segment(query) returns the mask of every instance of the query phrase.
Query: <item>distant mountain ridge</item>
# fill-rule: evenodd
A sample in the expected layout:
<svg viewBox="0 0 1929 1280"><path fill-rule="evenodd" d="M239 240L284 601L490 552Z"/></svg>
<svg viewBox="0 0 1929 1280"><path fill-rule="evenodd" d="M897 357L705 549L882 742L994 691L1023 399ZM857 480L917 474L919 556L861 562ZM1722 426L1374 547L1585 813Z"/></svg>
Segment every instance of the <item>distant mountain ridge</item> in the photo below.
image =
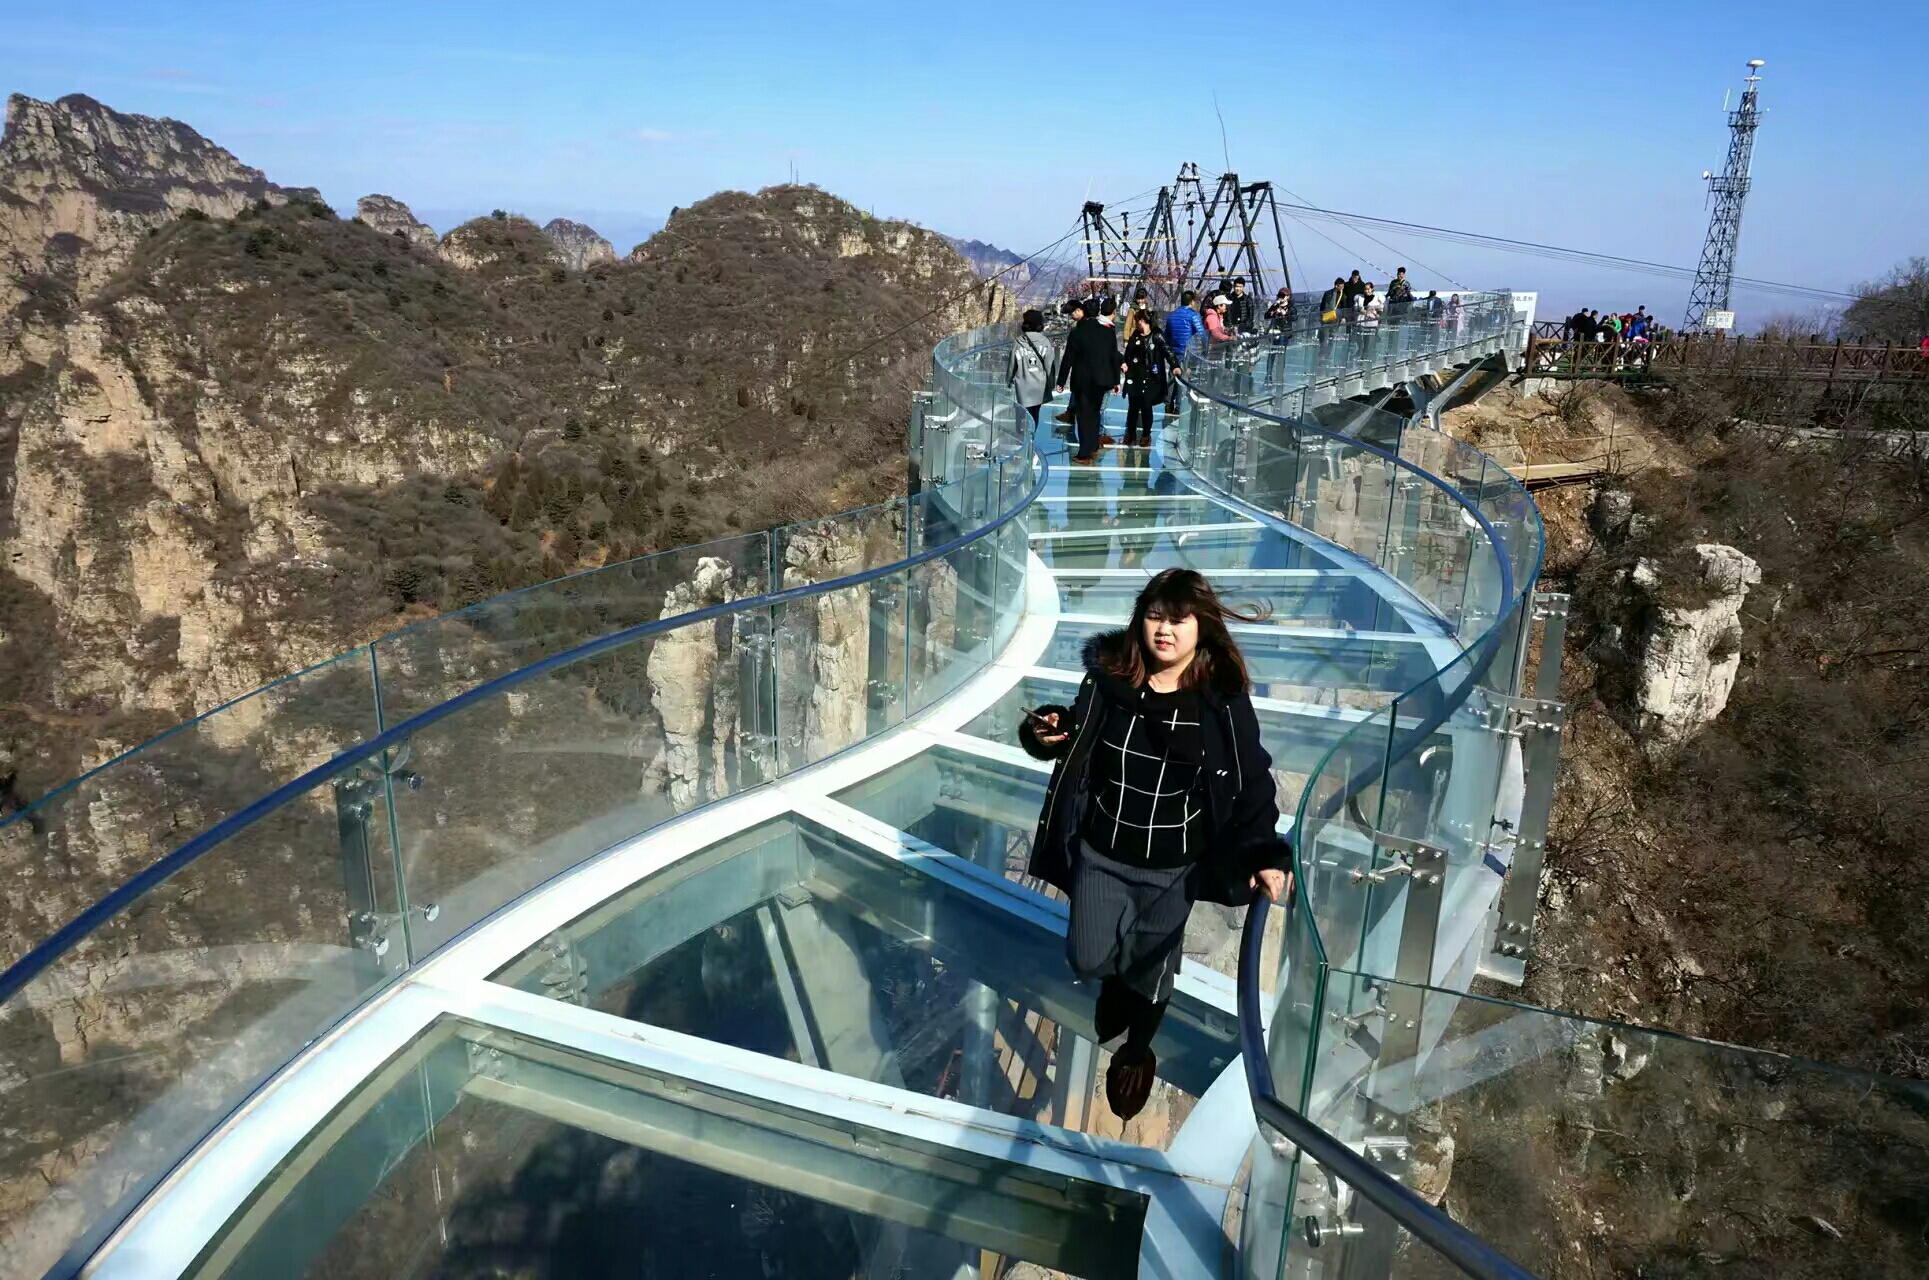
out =
<svg viewBox="0 0 1929 1280"><path fill-rule="evenodd" d="M945 236L945 240L966 259L981 278L995 277L1026 303L1044 303L1066 297L1085 282L1085 272L1079 268L1047 260L1028 261L1024 255L979 240Z"/></svg>

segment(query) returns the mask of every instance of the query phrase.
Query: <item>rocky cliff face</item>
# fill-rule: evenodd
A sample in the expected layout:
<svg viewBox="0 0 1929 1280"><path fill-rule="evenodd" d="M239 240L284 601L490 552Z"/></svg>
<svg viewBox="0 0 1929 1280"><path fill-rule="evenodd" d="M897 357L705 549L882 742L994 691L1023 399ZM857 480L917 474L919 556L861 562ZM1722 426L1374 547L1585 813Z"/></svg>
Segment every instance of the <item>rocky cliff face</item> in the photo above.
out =
<svg viewBox="0 0 1929 1280"><path fill-rule="evenodd" d="M678 212L673 230L619 263L589 245L565 264L552 237L519 217L480 218L435 242L399 201L371 196L344 222L309 192L280 188L181 124L121 115L80 97L49 104L14 98L0 155L0 807L7 813L174 724L408 623L535 582L614 563L541 628L487 615L388 642L382 714L401 717L562 641L759 589L767 557L721 550L630 565L635 556L879 501L900 486L908 399L942 333L1010 314L1009 296L980 282L939 237L802 187L720 195ZM277 1034L309 1036L375 961L350 944L334 795L317 794L88 944L0 1028L0 1134L0 1238L0 1272L45 1270L67 1230L125 1182L109 1156L129 1098L177 1100L190 1117L232 1081L197 1067L194 1045L235 1044L232 1080L259 1069L261 1007L288 1013ZM690 634L496 708L490 731L539 742L537 755L478 761L466 737L416 744L417 769L431 780L407 817L409 873L457 913L463 887L488 874L502 833L536 848L606 801L669 814L717 792L745 754L735 678L738 636ZM233 704L0 832L0 964L189 836L378 729L368 662L358 657ZM786 719L806 753L850 740L863 709L866 601L858 593L797 615L785 645L824 693ZM808 578L838 571L863 550L800 538L785 571ZM482 777L499 811L453 803L444 789ZM73 1100L108 1075L116 1102L79 1117ZM93 1190L46 1196L78 1166L93 1169ZM621 748L580 756L588 722ZM194 991L155 978L187 964ZM555 761L549 781L531 782L531 760Z"/></svg>
<svg viewBox="0 0 1929 1280"><path fill-rule="evenodd" d="M1615 671L1626 694L1621 707L1645 752L1663 759L1716 719L1728 703L1741 663L1741 611L1751 587L1761 583L1762 571L1753 559L1732 546L1700 542L1667 560L1642 555L1620 574L1618 592L1591 601L1595 609L1608 611L1588 655L1593 661ZM1613 545L1637 532L1641 521L1626 490L1608 488L1597 493L1589 518L1598 536Z"/></svg>
<svg viewBox="0 0 1929 1280"><path fill-rule="evenodd" d="M617 255L611 243L586 225L562 218L554 218L542 228L555 247L557 257L570 269L580 271L590 266L616 262Z"/></svg>
<svg viewBox="0 0 1929 1280"><path fill-rule="evenodd" d="M360 198L357 203L357 217L364 223L380 232L398 236L417 247L432 252L437 248L438 238L434 230L414 216L408 205L392 197L381 194L372 194Z"/></svg>
<svg viewBox="0 0 1929 1280"><path fill-rule="evenodd" d="M978 240L946 237L947 243L966 259L981 277L995 278L1026 302L1044 303L1065 297L1083 283L1084 270L1054 262L1031 259L1012 251Z"/></svg>
<svg viewBox="0 0 1929 1280"><path fill-rule="evenodd" d="M6 631L50 639L60 663L20 644L0 668L0 759L16 802L162 728L419 615L588 565L884 497L901 459L903 396L939 333L1009 311L932 232L869 218L828 194L800 187L718 196L679 212L675 230L621 263L588 228L551 223L565 244L519 217L479 218L431 245L432 232L390 196L361 200L358 224L343 223L307 193L280 188L182 124L118 114L82 97L50 104L14 97L0 154L0 219L9 307L0 321L0 470Z"/></svg>
<svg viewBox="0 0 1929 1280"><path fill-rule="evenodd" d="M214 218L231 217L255 201L283 202L290 193L180 122L118 113L79 93L48 104L16 94L9 96L4 136L0 138L0 173L4 173L4 199L0 199L0 254L4 254L11 287L17 291L38 275L77 276L81 290L99 286L151 230L193 209Z"/></svg>

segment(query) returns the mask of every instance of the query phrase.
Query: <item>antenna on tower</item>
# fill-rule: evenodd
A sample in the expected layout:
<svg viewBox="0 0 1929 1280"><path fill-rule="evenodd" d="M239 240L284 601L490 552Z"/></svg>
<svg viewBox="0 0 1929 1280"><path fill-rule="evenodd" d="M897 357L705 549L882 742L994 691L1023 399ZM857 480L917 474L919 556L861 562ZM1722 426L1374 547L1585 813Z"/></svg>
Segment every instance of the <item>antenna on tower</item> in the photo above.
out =
<svg viewBox="0 0 1929 1280"><path fill-rule="evenodd" d="M1732 329L1735 320L1731 305L1731 288L1744 202L1750 186L1754 135L1759 125L1758 88L1764 60L1750 59L1738 107L1727 113L1731 135L1727 160L1719 176L1703 171L1713 208L1684 323L1684 329Z"/></svg>

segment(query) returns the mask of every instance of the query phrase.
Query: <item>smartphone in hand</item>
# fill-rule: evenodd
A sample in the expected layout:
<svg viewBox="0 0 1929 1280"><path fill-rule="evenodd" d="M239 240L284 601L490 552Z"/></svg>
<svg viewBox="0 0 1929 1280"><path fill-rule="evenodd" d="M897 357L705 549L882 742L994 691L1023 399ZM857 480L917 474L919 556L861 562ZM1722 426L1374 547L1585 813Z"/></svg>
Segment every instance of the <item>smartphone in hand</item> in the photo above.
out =
<svg viewBox="0 0 1929 1280"><path fill-rule="evenodd" d="M1062 736L1064 732L1062 728L1053 723L1052 716L1057 713L1043 714L1033 709L1021 709L1031 724L1035 732L1048 735Z"/></svg>

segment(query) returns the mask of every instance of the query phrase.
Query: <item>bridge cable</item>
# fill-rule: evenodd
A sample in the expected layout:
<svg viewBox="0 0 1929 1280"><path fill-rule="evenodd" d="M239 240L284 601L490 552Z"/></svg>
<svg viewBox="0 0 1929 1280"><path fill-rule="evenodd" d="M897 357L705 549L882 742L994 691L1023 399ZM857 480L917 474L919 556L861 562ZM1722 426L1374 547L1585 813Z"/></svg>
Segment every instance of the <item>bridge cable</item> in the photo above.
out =
<svg viewBox="0 0 1929 1280"><path fill-rule="evenodd" d="M1302 204L1287 207L1299 214L1339 222L1358 231L1360 222L1423 237L1459 242L1500 251L1551 259L1594 264L1670 278L1693 278L1695 269L1651 261L1512 238L1451 229L1323 208L1294 195ZM1736 276L1733 283L1759 291L1827 299L1851 299L1860 296L1849 292L1749 277Z"/></svg>

